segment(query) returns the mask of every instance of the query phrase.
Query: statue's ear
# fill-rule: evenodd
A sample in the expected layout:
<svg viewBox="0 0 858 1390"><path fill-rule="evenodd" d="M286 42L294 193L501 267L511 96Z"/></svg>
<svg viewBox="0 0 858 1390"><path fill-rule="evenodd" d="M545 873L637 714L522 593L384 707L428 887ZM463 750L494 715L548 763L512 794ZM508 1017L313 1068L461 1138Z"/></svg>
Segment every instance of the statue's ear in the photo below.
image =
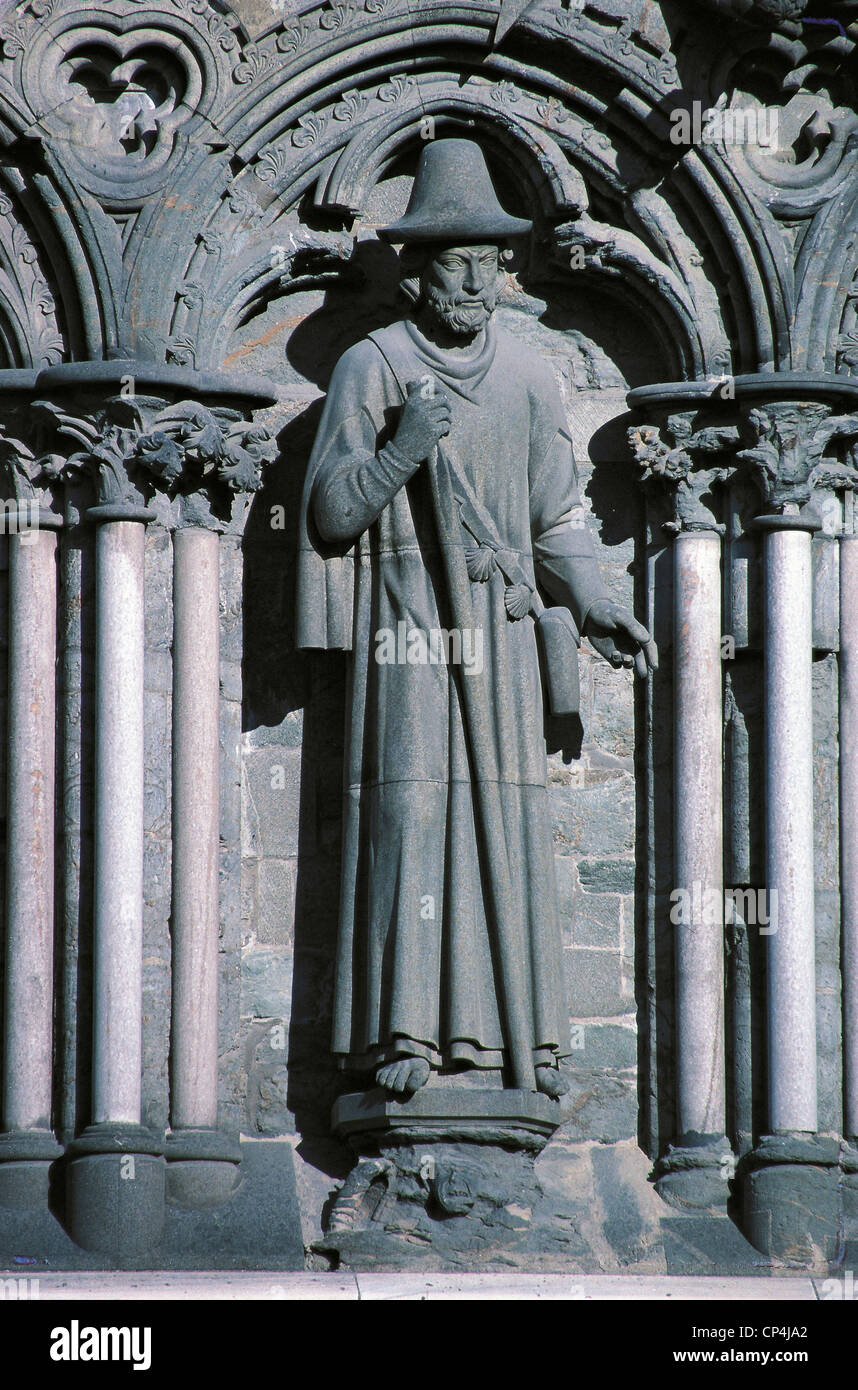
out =
<svg viewBox="0 0 858 1390"><path fill-rule="evenodd" d="M506 274L513 257L513 252L511 248L504 246L499 247L498 262L498 292L502 289L506 282Z"/></svg>
<svg viewBox="0 0 858 1390"><path fill-rule="evenodd" d="M399 288L402 293L411 304L415 305L419 302L421 295L420 277L406 277L401 280Z"/></svg>
<svg viewBox="0 0 858 1390"><path fill-rule="evenodd" d="M411 245L405 244L399 254L401 272L400 289L412 305L416 305L421 297L421 277L427 262L426 248L418 245Z"/></svg>

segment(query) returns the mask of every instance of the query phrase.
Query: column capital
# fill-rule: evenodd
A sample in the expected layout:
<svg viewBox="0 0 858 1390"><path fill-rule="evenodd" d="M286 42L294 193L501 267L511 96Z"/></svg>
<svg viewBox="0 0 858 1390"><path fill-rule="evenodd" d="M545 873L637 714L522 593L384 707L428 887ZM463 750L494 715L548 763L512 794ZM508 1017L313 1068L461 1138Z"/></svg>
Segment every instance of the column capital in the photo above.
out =
<svg viewBox="0 0 858 1390"><path fill-rule="evenodd" d="M740 441L737 426L716 424L694 429L696 411L692 409L671 414L663 425L641 424L628 429L628 439L643 482L648 485L657 484L669 492L673 518L665 523L665 529L674 533L707 531L722 535L725 527L718 519L713 489L731 477L734 465L724 457Z"/></svg>
<svg viewBox="0 0 858 1390"><path fill-rule="evenodd" d="M22 436L27 431L23 408L17 408L0 421L0 495L3 499L2 506L6 513L5 524L8 528L12 519L8 509L12 502L18 508L15 520L17 530L19 519L29 528L59 529L64 522L59 510L55 505L51 488L57 482L48 459L38 458Z"/></svg>
<svg viewBox="0 0 858 1390"><path fill-rule="evenodd" d="M629 405L650 423L629 431L629 439L646 476L659 477L677 486L677 530L703 524L696 500L689 506L688 492L695 489L694 472L702 475L696 490L706 486L706 462L702 468L694 454L713 451L713 440L732 452L730 477L745 472L762 495L762 508L755 525L777 529L819 530L820 522L811 502L814 491L853 491L858 480L858 382L839 376L782 372L739 376L729 379L729 392L715 381L671 382L637 388L628 394Z"/></svg>
<svg viewBox="0 0 858 1390"><path fill-rule="evenodd" d="M36 373L0 372L0 481L6 474L6 496L42 508L42 525L62 524L62 506L50 499L64 489L66 509L89 508L92 520L130 519L159 521L166 527L200 526L217 531L240 528L245 508L239 500L261 487L264 466L276 457L276 444L265 427L254 422L255 412L274 403L275 391L265 379L186 370L158 363L118 361L65 363Z"/></svg>
<svg viewBox="0 0 858 1390"><path fill-rule="evenodd" d="M37 399L31 409L41 435L80 446L67 454L45 454L43 462L53 478L91 478L98 501L92 511L95 520L121 519L123 515L143 521L161 516L170 527L193 525L223 531L229 524L234 496L260 489L264 467L276 456L276 444L264 426L254 424L242 410L186 398L172 402L161 397L117 394L100 403L68 404L62 399Z"/></svg>
<svg viewBox="0 0 858 1390"><path fill-rule="evenodd" d="M756 519L759 526L819 530L820 522L812 506L812 496L815 489L845 490L854 488L858 475L855 465L858 452L858 414L834 415L830 403L817 400L770 399L762 403L750 404L744 409L743 434L751 443L736 455L751 471L763 496L765 513Z"/></svg>

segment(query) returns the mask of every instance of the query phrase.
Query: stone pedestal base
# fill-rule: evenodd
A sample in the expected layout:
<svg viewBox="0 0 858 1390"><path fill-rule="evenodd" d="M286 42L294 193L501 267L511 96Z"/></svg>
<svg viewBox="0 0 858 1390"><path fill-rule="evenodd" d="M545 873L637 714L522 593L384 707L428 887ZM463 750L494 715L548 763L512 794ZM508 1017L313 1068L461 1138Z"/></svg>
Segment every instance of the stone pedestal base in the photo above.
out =
<svg viewBox="0 0 858 1390"><path fill-rule="evenodd" d="M162 1141L141 1126L104 1124L90 1126L68 1148L67 1193L68 1228L75 1243L83 1249L115 1257L142 1254L158 1246L163 1236L165 1213L165 1164Z"/></svg>
<svg viewBox="0 0 858 1390"><path fill-rule="evenodd" d="M735 1159L726 1136L700 1136L699 1142L668 1146L668 1151L655 1166L656 1190L667 1204L680 1211L725 1213L730 1194L730 1182L735 1173Z"/></svg>
<svg viewBox="0 0 858 1390"><path fill-rule="evenodd" d="M26 1210L44 1206L48 1203L52 1165L64 1152L50 1130L19 1130L0 1133L0 1207L15 1208Z"/></svg>
<svg viewBox="0 0 858 1390"><path fill-rule="evenodd" d="M844 1142L841 1148L841 1192L844 1246L844 1266L853 1268L858 1254L858 1140L851 1143Z"/></svg>
<svg viewBox="0 0 858 1390"><path fill-rule="evenodd" d="M145 1156L160 1167L160 1187L143 1194L141 1219L128 1198L118 1210L111 1191L118 1185L109 1170L117 1155L82 1155L72 1160L73 1176L68 1179L65 1206L61 1189L53 1193L52 1203L26 1210L0 1205L0 1277L21 1272L20 1257L29 1257L32 1263L56 1270L304 1270L305 1255L294 1170L292 1143L286 1140L242 1140L238 1182L225 1202L216 1208L198 1209L170 1201L163 1205L164 1160L156 1154ZM115 1241L118 1227L121 1238L113 1249L99 1248L111 1242L91 1238L99 1223L111 1223L110 1241ZM140 1236L140 1220L152 1223L153 1242L144 1246ZM86 1248L75 1243L70 1234L73 1225L88 1241ZM124 1188L134 1189L137 1179L120 1179ZM98 1208L99 1194L107 1197L104 1210ZM138 1243L126 1248L125 1232ZM135 1161L136 1174L145 1177L139 1162Z"/></svg>
<svg viewBox="0 0 858 1390"><path fill-rule="evenodd" d="M512 1262L526 1267L528 1255L546 1247L538 1226L542 1191L534 1172L534 1160L565 1117L559 1104L540 1094L517 1090L435 1089L427 1087L405 1102L392 1101L381 1089L340 1097L331 1115L334 1131L347 1140L360 1156L328 1215L327 1234L315 1247L346 1267L397 1269L418 1267L483 1268Z"/></svg>
<svg viewBox="0 0 858 1390"><path fill-rule="evenodd" d="M754 1246L764 1254L803 1267L825 1267L837 1254L840 1219L840 1146L838 1140L815 1136L766 1136L745 1161L743 1177L745 1234Z"/></svg>
<svg viewBox="0 0 858 1390"><path fill-rule="evenodd" d="M226 1202L238 1184L241 1153L239 1141L217 1130L189 1128L170 1131L166 1141L166 1194L168 1202L182 1208L202 1210Z"/></svg>

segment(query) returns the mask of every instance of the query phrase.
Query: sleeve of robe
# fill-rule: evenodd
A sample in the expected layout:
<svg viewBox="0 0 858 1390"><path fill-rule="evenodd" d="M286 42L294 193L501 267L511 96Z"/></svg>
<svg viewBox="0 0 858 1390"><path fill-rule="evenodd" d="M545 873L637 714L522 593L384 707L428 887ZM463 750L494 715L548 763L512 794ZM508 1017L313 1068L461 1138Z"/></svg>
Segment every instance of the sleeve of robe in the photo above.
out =
<svg viewBox="0 0 858 1390"><path fill-rule="evenodd" d="M550 371L546 366L539 376L538 391L533 403L530 482L531 526L536 578L554 601L569 608L579 632L583 631L590 608L597 599L613 597L600 575L592 536L585 523L571 440L568 435L561 400Z"/></svg>
<svg viewBox="0 0 858 1390"><path fill-rule="evenodd" d="M342 356L331 380L326 408L320 427L321 452L317 461L311 501L314 520L322 539L332 544L353 541L368 529L420 465L409 460L390 440L378 449L377 442L384 430L383 389L379 370L380 356L376 349L360 343Z"/></svg>

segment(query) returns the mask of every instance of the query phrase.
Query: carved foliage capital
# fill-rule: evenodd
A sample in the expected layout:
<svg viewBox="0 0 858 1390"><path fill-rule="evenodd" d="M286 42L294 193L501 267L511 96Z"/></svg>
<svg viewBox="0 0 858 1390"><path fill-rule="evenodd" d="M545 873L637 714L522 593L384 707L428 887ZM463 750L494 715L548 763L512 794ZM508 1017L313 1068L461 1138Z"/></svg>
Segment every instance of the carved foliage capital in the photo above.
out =
<svg viewBox="0 0 858 1390"><path fill-rule="evenodd" d="M694 412L682 412L669 417L664 427L648 424L632 427L628 432L629 443L644 483L668 489L674 516L665 528L677 532L685 530L724 530L716 516L713 488L727 480L733 470L733 464L723 456L739 442L737 427L714 425L694 430Z"/></svg>
<svg viewBox="0 0 858 1390"><path fill-rule="evenodd" d="M815 487L836 489L853 488L858 477L858 415L834 416L828 404L810 401L777 401L753 407L747 412L746 431L753 442L737 455L753 472L768 508L775 512L795 512L808 503Z"/></svg>
<svg viewBox="0 0 858 1390"><path fill-rule="evenodd" d="M193 507L193 498L205 494L213 507L225 505L230 494L254 492L261 487L264 467L276 455L276 444L264 427L250 423L240 411L221 406L209 406L189 399L170 404L153 397L119 395L86 413L74 413L66 404L43 399L34 403L33 416L40 431L80 445L71 454L51 455L53 473L67 478L87 473L94 480L99 505L138 506L156 491L170 498L181 497ZM205 520L204 510L194 520Z"/></svg>
<svg viewBox="0 0 858 1390"><path fill-rule="evenodd" d="M51 509L50 485L57 480L50 456L38 457L28 443L18 435L25 433L23 418L0 423L0 486L3 500Z"/></svg>

